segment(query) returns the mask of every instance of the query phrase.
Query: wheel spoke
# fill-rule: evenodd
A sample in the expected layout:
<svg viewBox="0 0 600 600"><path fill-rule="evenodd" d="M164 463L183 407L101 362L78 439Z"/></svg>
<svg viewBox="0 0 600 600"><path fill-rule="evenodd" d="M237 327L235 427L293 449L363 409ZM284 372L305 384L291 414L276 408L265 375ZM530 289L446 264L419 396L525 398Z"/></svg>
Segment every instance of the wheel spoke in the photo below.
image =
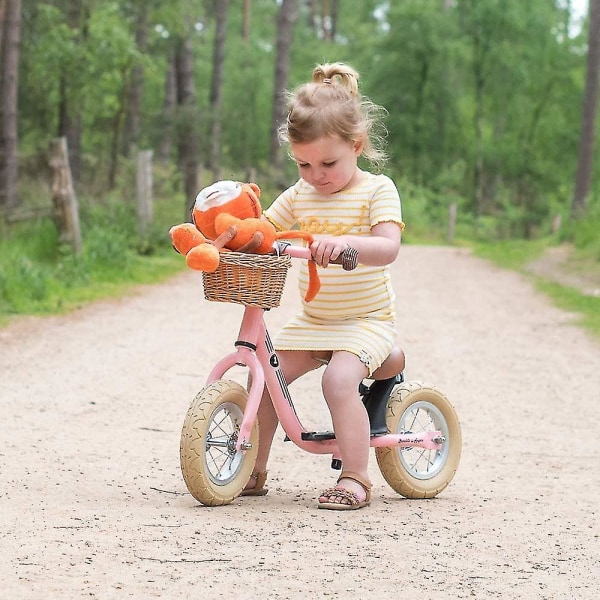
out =
<svg viewBox="0 0 600 600"><path fill-rule="evenodd" d="M207 454L207 467L212 476L219 480L228 478L234 469L234 463L236 455L235 448L239 430L239 426L236 418L232 411L224 407L214 415L209 432L209 437L206 442Z"/></svg>
<svg viewBox="0 0 600 600"><path fill-rule="evenodd" d="M405 433L420 433L441 430L444 436L445 420L435 406L427 402L417 402L408 409L400 421L400 432ZM433 451L428 449L413 447L408 447L400 450L401 460L409 472L416 477L426 479L436 474L445 461L444 451Z"/></svg>
<svg viewBox="0 0 600 600"><path fill-rule="evenodd" d="M180 452L182 473L188 489L197 500L203 504L214 506L230 503L240 492L246 483L256 460L258 429L257 423L253 428L251 435L251 445L243 451L238 451L237 446L248 394L246 389L236 382L227 380L217 380L207 385L196 397L188 410L182 431Z"/></svg>
<svg viewBox="0 0 600 600"><path fill-rule="evenodd" d="M390 432L398 434L408 434L419 436L435 437L439 445L437 449L425 448L414 446L390 448L386 447L376 447L376 454L379 467L385 479L395 491L408 498L431 498L439 494L448 484L454 475L460 457L461 441L460 425L453 408L445 396L434 387L420 382L406 382L393 390L387 407L386 420Z"/></svg>

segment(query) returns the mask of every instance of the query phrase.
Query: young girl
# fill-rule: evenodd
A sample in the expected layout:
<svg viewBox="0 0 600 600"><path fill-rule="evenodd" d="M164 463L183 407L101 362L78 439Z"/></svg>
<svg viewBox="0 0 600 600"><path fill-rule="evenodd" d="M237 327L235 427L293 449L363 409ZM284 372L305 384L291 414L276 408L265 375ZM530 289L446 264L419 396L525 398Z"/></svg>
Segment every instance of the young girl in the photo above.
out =
<svg viewBox="0 0 600 600"><path fill-rule="evenodd" d="M361 170L356 163L361 155L375 163L385 158L375 144L377 137L373 130L378 107L359 94L357 72L346 64L336 63L317 66L313 72L312 81L298 88L291 97L289 113L281 132L298 167L300 179L277 198L264 214L278 230L287 230L296 225L315 236L311 249L312 257L320 267L321 290L310 303L304 302L302 311L283 328L274 341L287 382L323 365L322 390L330 411L344 469L335 487L325 490L319 498L319 508L339 510L357 509L370 504L371 485L367 471L370 433L369 420L358 391L360 382L366 377L382 378L392 376L380 367L394 349L396 337L394 297L389 270L399 251L402 223L400 200L396 187L388 177ZM265 495L267 461L278 420L266 390L259 411L259 447L255 470L241 495ZM331 264L349 245L357 250L359 265L354 271L344 271L341 266ZM299 278L303 298L309 281L305 262ZM395 364L400 359L403 367L403 354L395 348Z"/></svg>

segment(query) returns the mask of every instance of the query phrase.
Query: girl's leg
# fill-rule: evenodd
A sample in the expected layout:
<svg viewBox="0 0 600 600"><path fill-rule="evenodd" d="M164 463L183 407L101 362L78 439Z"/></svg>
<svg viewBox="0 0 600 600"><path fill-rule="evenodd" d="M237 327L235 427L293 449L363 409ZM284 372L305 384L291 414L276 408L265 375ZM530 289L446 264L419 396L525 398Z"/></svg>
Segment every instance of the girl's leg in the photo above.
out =
<svg viewBox="0 0 600 600"><path fill-rule="evenodd" d="M379 368L374 371L371 377L375 380L379 380L388 379L405 370L405 356L403 350L398 346L394 346L388 357L385 360Z"/></svg>
<svg viewBox="0 0 600 600"><path fill-rule="evenodd" d="M370 428L368 416L359 394L359 383L368 375L368 370L356 355L343 351L334 353L324 373L322 382L323 392L330 411L343 465L343 470L358 473L364 480L369 481L368 466L370 443ZM355 493L361 502L366 498L366 491L361 485L351 479L341 479L338 486ZM339 497L320 496L319 502L340 501Z"/></svg>
<svg viewBox="0 0 600 600"><path fill-rule="evenodd" d="M255 467L255 473L262 473L266 472L269 455L278 424L278 419L266 386L265 387L257 415L259 423L259 445ZM281 367L288 385L304 374L324 364L316 360L310 352L304 351L277 351ZM254 488L257 479L251 478L245 488L247 490Z"/></svg>

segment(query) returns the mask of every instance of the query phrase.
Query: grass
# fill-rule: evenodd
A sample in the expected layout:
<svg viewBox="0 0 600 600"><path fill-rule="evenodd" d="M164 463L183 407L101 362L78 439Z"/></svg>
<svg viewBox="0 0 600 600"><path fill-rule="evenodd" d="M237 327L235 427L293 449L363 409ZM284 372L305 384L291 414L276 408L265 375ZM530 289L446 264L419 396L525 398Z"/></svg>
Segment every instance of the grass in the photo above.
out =
<svg viewBox="0 0 600 600"><path fill-rule="evenodd" d="M578 324L595 337L600 339L600 297L582 293L579 289L551 281L527 272L526 265L543 254L546 249L555 242L550 239L531 241L507 241L484 244L480 243L474 245L474 251L477 256L489 260L500 267L517 271L532 278L537 288L553 300L555 305L574 314L578 315ZM588 272L598 273L598 260L587 251L575 251L569 262L569 268L583 273Z"/></svg>
<svg viewBox="0 0 600 600"><path fill-rule="evenodd" d="M493 243L478 243L474 244L474 251L477 256L484 258L503 268L520 271L523 271L527 264L541 255L549 245L548 241L542 240L531 241L517 240L501 241Z"/></svg>
<svg viewBox="0 0 600 600"><path fill-rule="evenodd" d="M20 223L4 230L0 245L0 326L7 325L15 316L60 314L97 300L120 296L136 285L158 283L186 268L183 259L173 251L167 234L169 225L178 221L161 214L154 230L142 239L137 233L134 207L117 202L108 202L100 206L84 206L81 212L83 251L77 256L58 240L58 234L53 222L49 219Z"/></svg>
<svg viewBox="0 0 600 600"><path fill-rule="evenodd" d="M86 267L83 261L76 260L63 261L45 267L38 265L26 258L20 257L7 269L4 264L5 254L0 262L0 327L7 324L17 315L37 315L62 314L84 305L98 300L122 296L135 285L157 283L163 281L177 272L183 269L183 260L171 251L173 256L160 253L152 257L129 256L123 269Z"/></svg>
<svg viewBox="0 0 600 600"><path fill-rule="evenodd" d="M600 297L582 294L577 290L573 288L563 286L555 283L542 280L537 280L537 286L553 300L558 307L565 310L578 315L578 324L597 338L600 339Z"/></svg>

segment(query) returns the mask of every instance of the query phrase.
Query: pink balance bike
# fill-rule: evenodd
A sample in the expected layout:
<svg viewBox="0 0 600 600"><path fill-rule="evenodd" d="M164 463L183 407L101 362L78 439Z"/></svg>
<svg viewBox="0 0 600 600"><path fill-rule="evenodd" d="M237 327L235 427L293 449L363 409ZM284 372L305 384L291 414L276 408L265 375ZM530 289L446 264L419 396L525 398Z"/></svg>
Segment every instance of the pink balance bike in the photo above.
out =
<svg viewBox="0 0 600 600"><path fill-rule="evenodd" d="M292 257L310 259L309 249L281 243L277 255L263 256L230 252L221 255L221 264L215 273L203 273L205 297L209 300L241 303L245 307L234 351L221 359L208 375L206 385L193 400L186 415L181 435L180 460L183 477L191 495L203 505L214 506L231 503L242 491L253 471L258 448L259 426L257 412L265 384L287 439L306 452L332 455L332 468L339 470L342 466L334 432L330 431L307 431L300 422L263 318L265 310L278 306ZM360 390L371 424L371 447L375 448L377 463L386 482L398 493L407 498L433 498L446 488L457 470L462 446L460 423L453 407L445 396L433 386L418 382L404 382L402 372L394 378L361 384ZM235 366L245 367L250 375L248 389L224 376ZM356 252L350 249L337 261L347 270L356 267Z"/></svg>

